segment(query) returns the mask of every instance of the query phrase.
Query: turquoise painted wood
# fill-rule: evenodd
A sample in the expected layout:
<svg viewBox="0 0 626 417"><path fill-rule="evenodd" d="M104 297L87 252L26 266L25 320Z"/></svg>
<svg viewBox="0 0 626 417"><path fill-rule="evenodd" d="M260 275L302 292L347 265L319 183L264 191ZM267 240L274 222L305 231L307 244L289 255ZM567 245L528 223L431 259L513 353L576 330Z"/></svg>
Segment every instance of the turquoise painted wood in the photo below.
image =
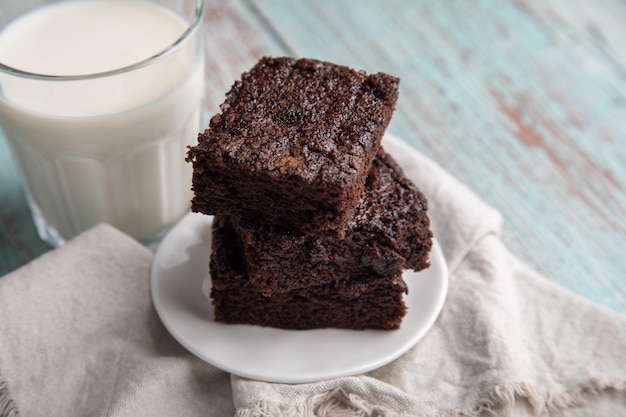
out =
<svg viewBox="0 0 626 417"><path fill-rule="evenodd" d="M329 60L370 71L384 71L401 77L401 98L389 129L448 170L503 214L505 225L503 239L512 252L547 277L620 313L626 312L626 130L626 3L618 0L587 1L583 0L477 0L463 1L343 0L338 1L248 0L231 1L207 0L205 24L207 61L206 98L208 113L214 113L233 80L263 55L306 56ZM6 273L49 249L36 238L6 147L0 139L0 274Z"/></svg>
<svg viewBox="0 0 626 417"><path fill-rule="evenodd" d="M410 1L370 1L308 2L308 13L302 12L302 4L286 1L256 1L259 12L294 53L346 63L369 70L385 70L402 78L401 99L389 130L399 135L445 167L503 213L505 220L504 240L513 252L550 278L613 309L624 312L626 288L626 224L623 219L626 205L626 117L623 66L596 43L580 34L590 3L602 10L602 2L552 2L551 8L541 2L485 1L450 2ZM622 26L607 34L611 50L618 50L626 29ZM580 20L559 18L557 12L565 8ZM626 12L626 5L612 1L613 8Z"/></svg>

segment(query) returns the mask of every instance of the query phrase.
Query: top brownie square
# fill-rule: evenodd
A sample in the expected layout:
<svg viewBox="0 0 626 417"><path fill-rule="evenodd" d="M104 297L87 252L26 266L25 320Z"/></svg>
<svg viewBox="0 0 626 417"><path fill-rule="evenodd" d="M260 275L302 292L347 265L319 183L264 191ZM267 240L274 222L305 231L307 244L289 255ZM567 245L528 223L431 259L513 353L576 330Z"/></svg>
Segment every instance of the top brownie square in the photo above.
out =
<svg viewBox="0 0 626 417"><path fill-rule="evenodd" d="M341 238L362 193L365 180L397 101L399 79L380 73L370 75L347 67L310 59L266 58L262 59L234 85L228 93L219 113L212 118L208 128L198 136L199 143L188 150L188 160L193 163L193 192L192 210L208 214L226 214L241 219L289 227L307 234L329 232Z"/></svg>

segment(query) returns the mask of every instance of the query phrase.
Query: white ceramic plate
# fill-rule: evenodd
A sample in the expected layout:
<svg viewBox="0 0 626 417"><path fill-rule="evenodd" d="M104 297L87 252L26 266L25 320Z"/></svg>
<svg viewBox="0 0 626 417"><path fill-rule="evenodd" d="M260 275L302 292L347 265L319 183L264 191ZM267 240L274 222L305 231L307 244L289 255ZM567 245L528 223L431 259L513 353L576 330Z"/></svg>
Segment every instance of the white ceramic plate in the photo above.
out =
<svg viewBox="0 0 626 417"><path fill-rule="evenodd" d="M192 213L181 220L164 239L155 256L151 273L151 289L154 306L168 331L190 352L205 361L228 372L244 377L271 382L294 383L312 382L335 377L359 374L382 366L402 355L422 338L434 323L444 303L448 285L448 270L439 245L435 239L431 256L431 268L418 273L406 272L404 278L410 288L405 300L409 309L400 329L391 331L377 330L346 330L334 329L288 330L246 325L229 325L215 322L212 306L201 288L209 269L211 217Z"/></svg>

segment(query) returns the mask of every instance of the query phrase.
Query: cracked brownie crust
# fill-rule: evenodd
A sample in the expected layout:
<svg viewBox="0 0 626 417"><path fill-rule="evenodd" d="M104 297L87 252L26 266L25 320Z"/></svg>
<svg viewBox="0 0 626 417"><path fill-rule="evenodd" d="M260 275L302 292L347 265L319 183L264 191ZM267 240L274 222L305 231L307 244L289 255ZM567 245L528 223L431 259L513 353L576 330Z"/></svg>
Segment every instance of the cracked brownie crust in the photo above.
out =
<svg viewBox="0 0 626 417"><path fill-rule="evenodd" d="M382 73L369 75L346 67L310 59L264 58L231 87L221 108L221 112L211 119L208 129L199 135L199 144L188 151L188 159L194 166L192 210L208 214L232 214L237 218L290 227L303 233L310 234L327 231L342 237L362 192L364 183L396 104L399 79Z"/></svg>

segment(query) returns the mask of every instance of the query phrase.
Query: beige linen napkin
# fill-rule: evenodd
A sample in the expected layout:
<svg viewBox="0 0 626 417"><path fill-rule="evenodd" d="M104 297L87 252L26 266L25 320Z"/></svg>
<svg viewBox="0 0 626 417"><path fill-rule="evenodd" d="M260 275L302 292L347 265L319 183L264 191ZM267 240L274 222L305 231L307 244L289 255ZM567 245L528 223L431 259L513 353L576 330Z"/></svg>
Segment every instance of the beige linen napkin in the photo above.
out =
<svg viewBox="0 0 626 417"><path fill-rule="evenodd" d="M448 299L436 324L419 344L391 364L363 375L297 385L263 383L229 375L191 356L173 340L162 326L152 306L149 291L150 253L126 236L103 224L0 280L0 416L233 416L376 416L380 415L443 416L525 416L542 415L626 417L626 319L562 288L524 266L499 241L501 222L499 214L433 163L398 141L385 141L385 145L429 198L434 231L442 247L451 273Z"/></svg>
<svg viewBox="0 0 626 417"><path fill-rule="evenodd" d="M0 416L42 417L131 416L226 416L234 414L229 375L207 364L188 353L170 336L161 323L152 305L149 289L149 276L152 254L129 237L107 225L100 225L0 280Z"/></svg>

